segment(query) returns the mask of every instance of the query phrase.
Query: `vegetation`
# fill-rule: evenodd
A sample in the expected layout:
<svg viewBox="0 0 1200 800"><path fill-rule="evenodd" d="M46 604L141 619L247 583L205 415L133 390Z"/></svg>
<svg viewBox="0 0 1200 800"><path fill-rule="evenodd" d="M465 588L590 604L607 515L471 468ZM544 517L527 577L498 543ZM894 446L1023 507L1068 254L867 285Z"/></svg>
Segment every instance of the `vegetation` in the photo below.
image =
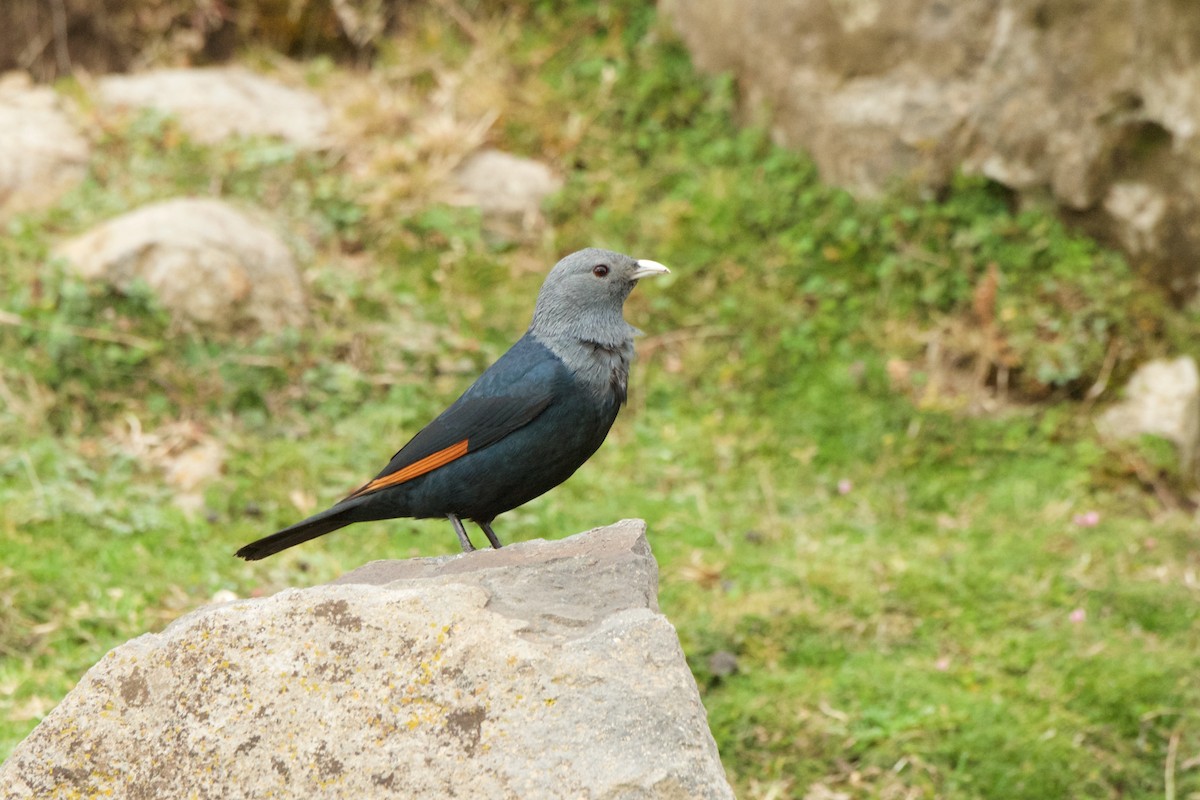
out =
<svg viewBox="0 0 1200 800"><path fill-rule="evenodd" d="M737 123L732 83L698 76L643 2L527 3L519 12L479 11L469 31L439 8L413 10L401 35L382 44L369 75L315 58L302 67L311 86L345 111L344 148L313 156L267 140L201 147L160 114L97 122L89 179L56 209L10 220L0 248L0 757L8 752L106 650L229 591L245 597L327 580L369 559L450 553L458 546L444 523L403 521L359 527L256 565L232 559L233 549L341 496L427 420L522 332L544 270L561 254L592 243L667 262L674 274L634 292L626 316L644 330L629 406L599 454L565 486L499 520L503 538L556 537L631 515L646 517L662 571L661 604L680 632L729 775L740 797L1181 798L1200 795L1200 702L1196 535L1185 481L1157 442L1116 452L1097 441L1088 418L1138 360L1165 352L1194 352L1195 317L1172 310L1114 254L1065 229L1047 212L1012 210L1002 190L963 178L937 203L904 191L866 203L821 184L811 163ZM220 335L182 332L146 290L123 294L77 279L51 256L55 243L121 211L180 194L218 195L270 210L303 256L314 321L302 329ZM568 177L542 231L498 234L475 212L438 203L439 181L461 155L482 142L545 158ZM203 443L225 453L224 471L205 486L200 513L183 511L164 471L181 452ZM263 52L244 56L265 70L294 69Z"/></svg>

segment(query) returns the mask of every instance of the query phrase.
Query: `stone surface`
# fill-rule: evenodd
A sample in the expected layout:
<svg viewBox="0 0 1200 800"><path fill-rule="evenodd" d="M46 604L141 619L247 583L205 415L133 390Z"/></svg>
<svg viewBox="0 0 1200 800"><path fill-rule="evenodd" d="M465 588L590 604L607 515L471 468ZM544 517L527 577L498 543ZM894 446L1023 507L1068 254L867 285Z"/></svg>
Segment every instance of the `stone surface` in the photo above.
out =
<svg viewBox="0 0 1200 800"><path fill-rule="evenodd" d="M240 67L164 69L131 75L111 75L100 78L96 85L96 98L102 106L121 108L154 108L176 115L184 129L196 140L211 143L236 135L278 136L303 149L317 149L325 146L330 124L329 112L319 98L309 92L289 87Z"/></svg>
<svg viewBox="0 0 1200 800"><path fill-rule="evenodd" d="M494 149L485 149L471 155L453 174L459 203L479 206L487 223L502 230L518 229L527 231L538 227L543 220L541 206L546 197L562 188L562 180L549 167L537 161L516 156Z"/></svg>
<svg viewBox="0 0 1200 800"><path fill-rule="evenodd" d="M65 192L79 183L85 175L91 147L62 107L59 97L49 88L31 86L27 78L19 74L11 74L0 79L0 217L23 211L47 207L54 204Z"/></svg>
<svg viewBox="0 0 1200 800"><path fill-rule="evenodd" d="M1200 3L1130 3L1126 0L891 0L660 0L660 5L703 69L734 72L748 106L768 109L776 138L810 152L826 180L867 195L898 179L940 188L959 169L991 178L1019 192L1053 196L1067 215L1092 233L1125 248L1140 267L1183 296L1195 293L1200 231Z"/></svg>
<svg viewBox="0 0 1200 800"><path fill-rule="evenodd" d="M149 205L109 221L62 245L55 254L64 258L85 278L107 281L123 291L137 278L146 282L167 309L185 325L220 330L252 324L268 330L301 324L306 318L303 287L294 260L287 246L271 228L220 200L183 198Z"/></svg>
<svg viewBox="0 0 1200 800"><path fill-rule="evenodd" d="M1131 439L1146 435L1160 436L1176 444L1179 450L1182 469L1188 474L1195 470L1200 449L1200 372L1194 359L1188 355L1171 360L1161 359L1147 362L1134 373L1125 389L1126 399L1102 413L1097 420L1097 426L1104 435L1116 439Z"/></svg>
<svg viewBox="0 0 1200 800"><path fill-rule="evenodd" d="M671 625L656 609L657 570L640 520L628 520L559 541L536 541L451 557L370 564L329 585L201 609L156 634L139 637L110 652L0 767L0 782L10 797L377 798L446 797L499 798L732 798L694 683Z"/></svg>

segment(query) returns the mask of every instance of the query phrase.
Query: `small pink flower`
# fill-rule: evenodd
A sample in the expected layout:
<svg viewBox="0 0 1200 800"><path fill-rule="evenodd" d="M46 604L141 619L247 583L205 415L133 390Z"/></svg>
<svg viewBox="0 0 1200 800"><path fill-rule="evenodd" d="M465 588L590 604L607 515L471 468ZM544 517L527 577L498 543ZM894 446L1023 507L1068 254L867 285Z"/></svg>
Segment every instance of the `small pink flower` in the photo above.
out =
<svg viewBox="0 0 1200 800"><path fill-rule="evenodd" d="M1082 624L1086 619L1086 610L1082 608L1076 608L1069 614L1069 619L1072 624Z"/></svg>
<svg viewBox="0 0 1200 800"><path fill-rule="evenodd" d="M1100 521L1100 513L1094 510L1074 515L1073 520L1074 524L1081 527L1095 527Z"/></svg>
<svg viewBox="0 0 1200 800"><path fill-rule="evenodd" d="M935 669L940 672L944 672L949 669L951 662L950 658L947 656L940 656L935 663Z"/></svg>
<svg viewBox="0 0 1200 800"><path fill-rule="evenodd" d="M845 495L851 492L853 488L853 484L849 479L843 478L838 481L837 486L837 490L840 495Z"/></svg>

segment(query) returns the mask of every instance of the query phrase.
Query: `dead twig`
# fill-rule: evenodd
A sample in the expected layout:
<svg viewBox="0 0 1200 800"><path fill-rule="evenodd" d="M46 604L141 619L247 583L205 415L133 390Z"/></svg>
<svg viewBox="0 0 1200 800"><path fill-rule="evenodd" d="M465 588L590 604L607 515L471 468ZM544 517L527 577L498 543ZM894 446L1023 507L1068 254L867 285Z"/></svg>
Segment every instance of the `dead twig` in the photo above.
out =
<svg viewBox="0 0 1200 800"><path fill-rule="evenodd" d="M48 331L60 329L74 336L91 340L107 342L129 347L148 351L158 349L159 344L150 340L133 335L93 328L77 326L63 323L55 324L46 324L32 321L11 312L0 311L0 325L6 325L16 327L28 327L42 331Z"/></svg>
<svg viewBox="0 0 1200 800"><path fill-rule="evenodd" d="M67 12L64 0L55 0L51 4L51 11L54 34L53 38L55 50L56 65L60 76L70 75L72 68L68 44L68 35Z"/></svg>
<svg viewBox="0 0 1200 800"><path fill-rule="evenodd" d="M1176 792L1175 779L1177 754L1181 736L1180 730L1176 729L1172 732L1168 742L1168 747L1164 771L1164 790L1165 800L1175 800Z"/></svg>
<svg viewBox="0 0 1200 800"><path fill-rule="evenodd" d="M435 0L435 4L444 11L473 43L478 43L482 36L470 16L456 0Z"/></svg>
<svg viewBox="0 0 1200 800"><path fill-rule="evenodd" d="M1110 339L1104 360L1096 380L1089 389L1085 397L1085 411L1095 402L1106 389L1117 360L1120 342L1119 337L1114 335Z"/></svg>
<svg viewBox="0 0 1200 800"><path fill-rule="evenodd" d="M1120 451L1120 457L1124 465L1134 473L1135 477L1147 487L1153 490L1155 496L1164 511L1177 511L1185 507L1184 503L1159 476L1155 468L1150 465L1147 461L1135 453L1127 451Z"/></svg>
<svg viewBox="0 0 1200 800"><path fill-rule="evenodd" d="M736 334L725 328L707 326L703 327L687 328L645 337L640 342L638 349L643 357L647 357L655 351L678 343L699 340L731 337Z"/></svg>

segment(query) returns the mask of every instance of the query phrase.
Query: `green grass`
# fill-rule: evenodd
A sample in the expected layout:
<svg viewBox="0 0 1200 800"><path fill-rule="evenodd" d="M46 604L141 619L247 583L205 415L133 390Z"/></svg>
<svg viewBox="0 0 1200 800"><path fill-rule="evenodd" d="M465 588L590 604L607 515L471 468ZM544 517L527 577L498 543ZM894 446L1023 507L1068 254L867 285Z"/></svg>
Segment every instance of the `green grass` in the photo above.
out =
<svg viewBox="0 0 1200 800"><path fill-rule="evenodd" d="M1115 384L1140 358L1189 350L1196 319L1172 310L1114 254L1066 230L1046 212L1013 212L997 187L963 178L936 204L901 190L870 203L822 185L810 162L737 125L731 81L698 77L643 3L526 4L513 20L478 11L484 43L473 46L437 11L415 14L402 42L381 51L375 91L406 97L420 112L438 105L438 74L459 74L466 88L452 111L463 119L495 107L494 145L544 157L567 176L544 236L506 238L484 230L477 213L437 205L415 156L433 146L412 129L364 119L348 151L309 156L268 141L200 147L155 114L99 128L88 181L54 209L10 221L0 252L0 574L0 755L5 755L106 650L230 590L244 597L327 580L370 559L451 553L457 546L445 523L401 521L358 527L252 566L231 558L233 549L337 498L380 464L523 331L541 276L559 254L592 243L667 262L674 274L637 288L626 315L644 331L629 404L600 453L566 485L498 521L504 539L555 537L628 516L646 517L662 571L661 604L678 629L739 797L1149 798L1163 796L1169 763L1176 798L1200 794L1200 699L1196 537L1190 512L1163 507L1131 472L1136 458L1178 499L1188 486L1155 448L1115 452L1095 441L1086 394L1109 369ZM306 329L217 336L181 334L145 290L123 295L75 279L48 258L56 242L116 213L178 194L214 194L269 210L302 254L314 319ZM180 430L224 448L224 471L207 485L201 514L179 511L156 455L130 445L134 427L151 435ZM335 99L362 77L319 62L308 73L316 88ZM403 170L352 168L401 143ZM988 321L973 309L992 264L999 281ZM1009 389L985 414L969 413L1005 374ZM737 656L737 673L713 675L709 658L722 650ZM945 343L940 358L927 357L931 336Z"/></svg>

